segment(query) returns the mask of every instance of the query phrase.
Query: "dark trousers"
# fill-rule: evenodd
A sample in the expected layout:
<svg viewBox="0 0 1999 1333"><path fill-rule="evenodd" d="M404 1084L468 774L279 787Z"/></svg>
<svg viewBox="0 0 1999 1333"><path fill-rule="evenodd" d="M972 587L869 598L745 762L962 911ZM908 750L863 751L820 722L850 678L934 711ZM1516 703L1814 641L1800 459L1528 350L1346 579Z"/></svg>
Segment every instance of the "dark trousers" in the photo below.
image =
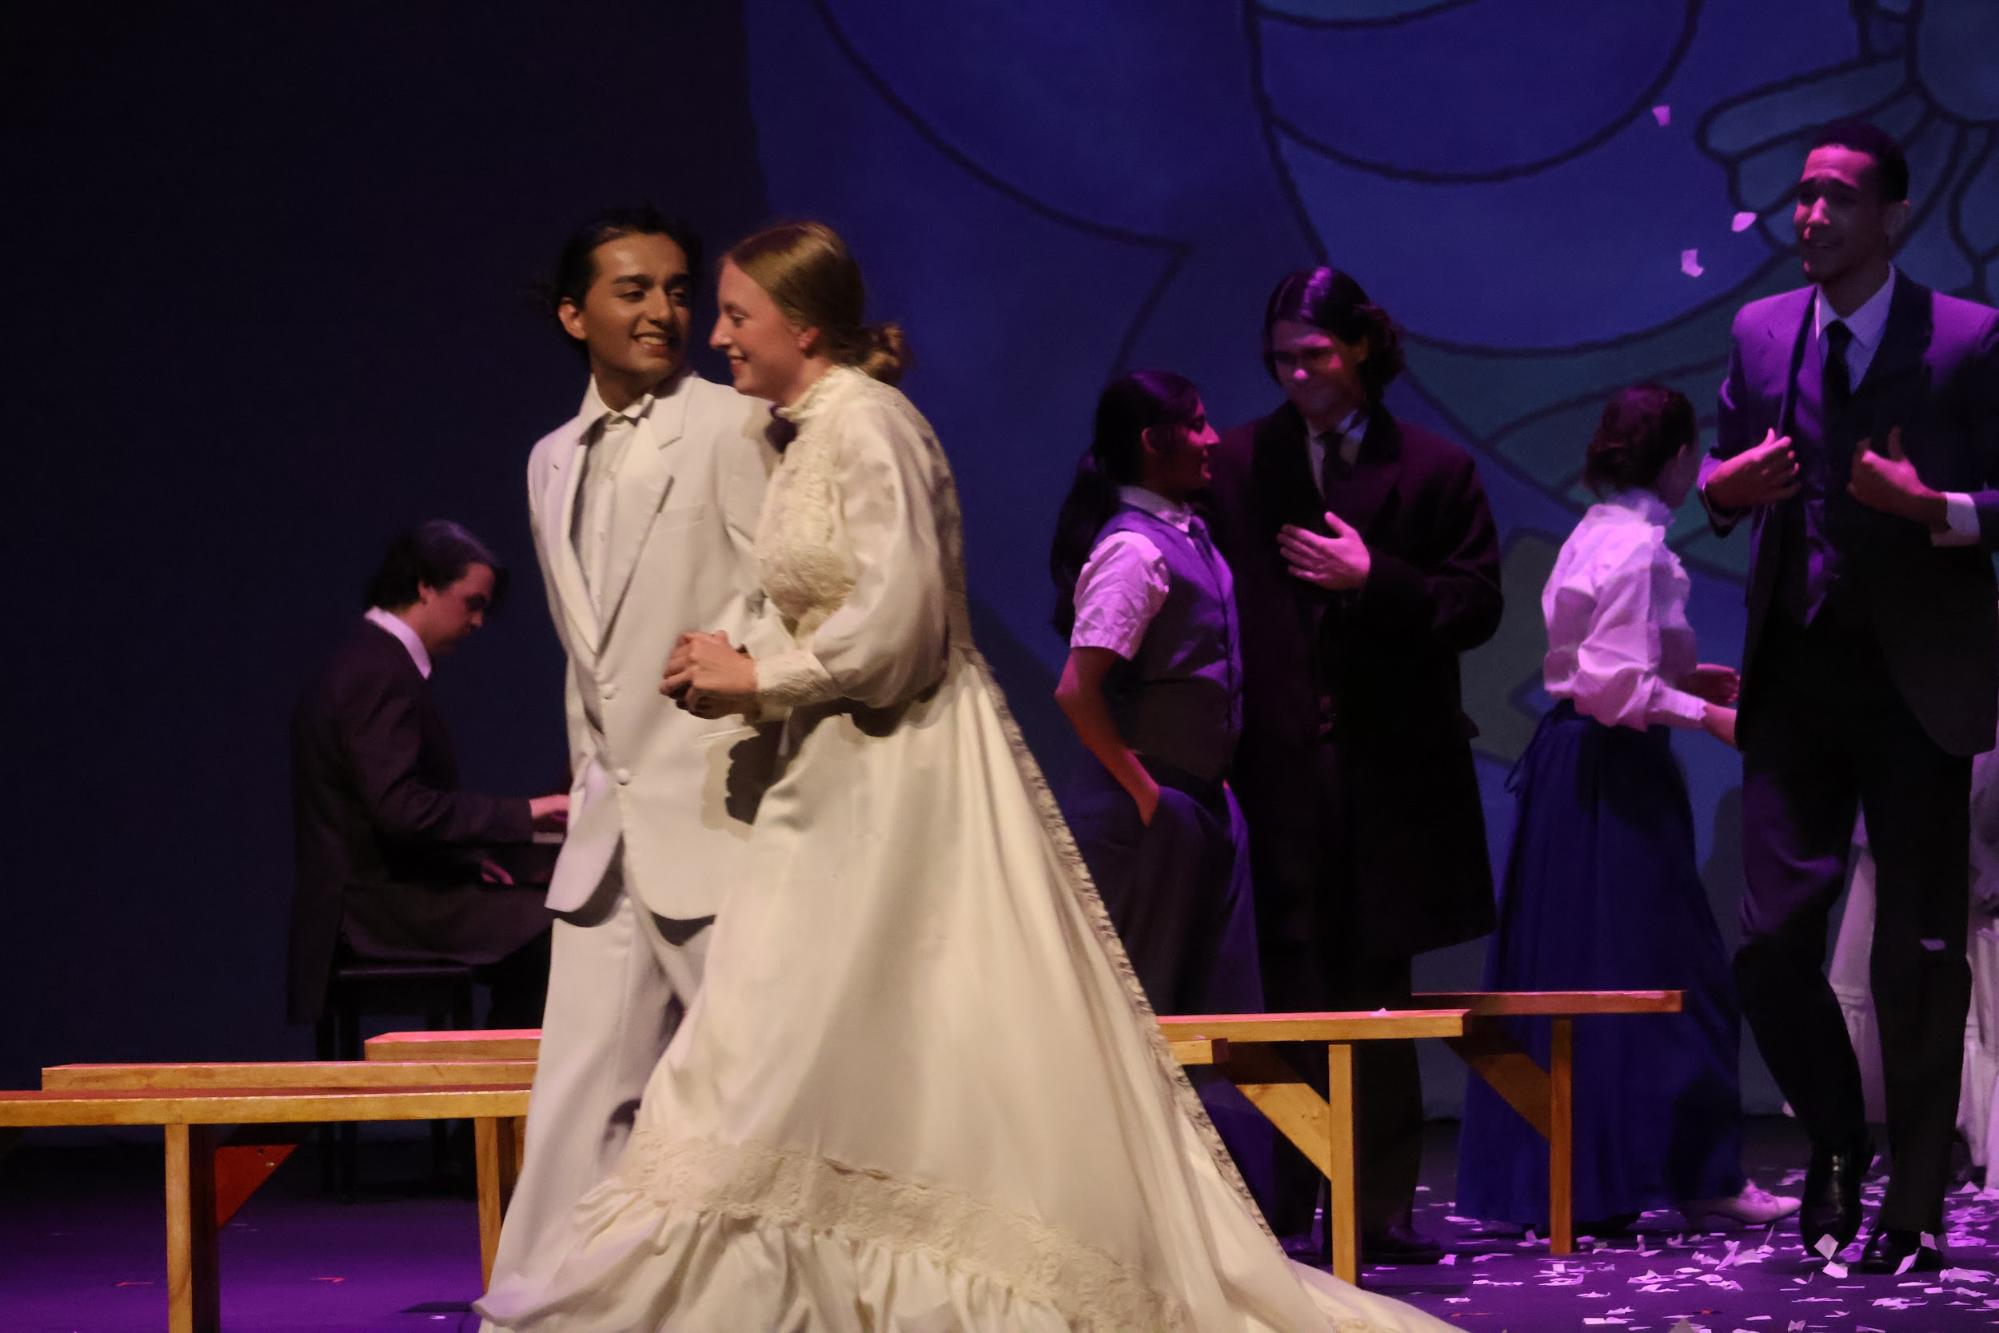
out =
<svg viewBox="0 0 1999 1333"><path fill-rule="evenodd" d="M1161 800L1150 826L1141 822L1135 802L1096 760L1086 757L1064 785L1061 802L1076 841L1148 999L1157 1014L1257 1013L1264 1011L1245 825L1237 805L1219 781L1199 782L1147 761L1161 785ZM1268 1123L1218 1071L1194 1069L1187 1073L1260 1207L1270 1208L1275 1134Z"/></svg>
<svg viewBox="0 0 1999 1333"><path fill-rule="evenodd" d="M1842 890L1857 808L1863 815L1879 875L1870 979L1880 1027L1892 1173L1878 1224L1886 1228L1939 1231L1953 1145L1970 978L1966 955L1970 759L1946 753L1927 735L1905 705L1869 629L1829 606L1805 629L1775 613L1758 648L1744 734L1744 941L1734 963L1742 1007L1775 1078L1817 1145L1832 1148L1860 1134L1866 1123L1859 1072L1840 1008L1823 972L1829 913Z"/></svg>
<svg viewBox="0 0 1999 1333"><path fill-rule="evenodd" d="M1266 1002L1272 1012L1409 1008L1412 991L1412 958L1371 948L1369 923L1353 910L1352 830L1343 759L1337 744L1319 746L1319 827L1311 838L1296 830L1270 844L1270 854L1257 858L1256 875ZM1366 1041L1354 1045L1359 1216L1363 1230L1374 1231L1409 1220L1420 1167L1423 1103L1416 1049L1409 1041ZM1324 1179L1301 1153L1281 1139L1278 1145L1275 1199L1268 1221L1280 1236L1307 1232ZM1323 1094L1327 1076L1325 1047L1301 1046L1287 1050L1287 1058ZM1306 847L1317 847L1316 857L1298 854Z"/></svg>

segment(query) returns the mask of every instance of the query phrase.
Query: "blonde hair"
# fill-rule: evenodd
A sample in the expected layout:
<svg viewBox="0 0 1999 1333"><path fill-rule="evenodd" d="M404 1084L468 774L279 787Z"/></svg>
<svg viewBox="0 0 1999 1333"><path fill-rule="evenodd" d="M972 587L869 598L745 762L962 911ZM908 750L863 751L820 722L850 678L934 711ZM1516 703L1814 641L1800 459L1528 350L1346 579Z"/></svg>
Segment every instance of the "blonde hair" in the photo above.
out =
<svg viewBox="0 0 1999 1333"><path fill-rule="evenodd" d="M837 363L855 366L874 378L893 385L911 364L911 352L900 327L893 321L871 326L864 322L866 295L862 273L841 238L831 227L815 221L780 223L752 234L732 247L725 257L771 296L787 321L819 332L818 350Z"/></svg>

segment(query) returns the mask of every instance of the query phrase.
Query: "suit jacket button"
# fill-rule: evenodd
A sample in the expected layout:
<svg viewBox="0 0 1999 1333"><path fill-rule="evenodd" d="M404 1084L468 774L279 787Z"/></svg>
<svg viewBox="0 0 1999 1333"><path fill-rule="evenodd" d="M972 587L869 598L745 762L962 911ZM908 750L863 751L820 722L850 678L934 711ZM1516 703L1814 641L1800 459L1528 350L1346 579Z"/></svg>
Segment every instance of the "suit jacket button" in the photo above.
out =
<svg viewBox="0 0 1999 1333"><path fill-rule="evenodd" d="M630 770L626 768L620 768L616 770L615 777L618 783L623 784L629 784L632 779L632 774Z"/></svg>
<svg viewBox="0 0 1999 1333"><path fill-rule="evenodd" d="M616 686L607 684L600 689L600 697L605 700L610 700L614 698L616 693Z"/></svg>

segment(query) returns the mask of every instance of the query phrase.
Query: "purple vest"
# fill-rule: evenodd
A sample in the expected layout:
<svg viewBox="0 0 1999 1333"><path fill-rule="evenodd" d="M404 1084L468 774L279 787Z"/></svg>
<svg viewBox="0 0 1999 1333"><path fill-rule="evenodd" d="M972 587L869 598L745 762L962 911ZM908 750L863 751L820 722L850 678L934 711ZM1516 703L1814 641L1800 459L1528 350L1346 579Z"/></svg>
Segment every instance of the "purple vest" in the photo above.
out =
<svg viewBox="0 0 1999 1333"><path fill-rule="evenodd" d="M1191 535L1145 511L1127 505L1105 524L1097 541L1124 530L1144 536L1162 553L1169 577L1169 590L1130 661L1119 661L1107 676L1104 694L1124 741L1138 754L1208 783L1225 777L1241 730L1241 670L1238 628L1231 571L1209 541L1205 526L1196 518Z"/></svg>

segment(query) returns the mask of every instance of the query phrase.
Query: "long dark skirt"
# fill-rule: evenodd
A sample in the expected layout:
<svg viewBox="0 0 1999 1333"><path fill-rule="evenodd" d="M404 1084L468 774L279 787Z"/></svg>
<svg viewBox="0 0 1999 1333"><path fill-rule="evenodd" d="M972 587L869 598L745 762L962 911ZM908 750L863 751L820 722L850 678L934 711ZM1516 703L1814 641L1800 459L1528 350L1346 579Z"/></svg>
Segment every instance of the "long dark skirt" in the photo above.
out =
<svg viewBox="0 0 1999 1333"><path fill-rule="evenodd" d="M1162 797L1150 826L1141 821L1135 802L1098 762L1086 755L1061 788L1059 799L1077 844L1154 1010L1160 1014L1261 1013L1263 1005L1245 823L1232 795L1218 784L1205 788L1158 769ZM1269 1208L1274 1138L1269 1124L1228 1081L1196 1068L1189 1072L1208 1112L1259 1202Z"/></svg>
<svg viewBox="0 0 1999 1333"><path fill-rule="evenodd" d="M1697 867L1691 810L1684 780L1662 726L1645 732L1596 724L1563 701L1544 718L1510 783L1519 797L1516 827L1485 977L1487 988L1517 990L1680 988L1687 995L1680 1015L1608 1016L1575 1020L1574 1163L1575 1217L1603 1219L1694 1199L1733 1195L1743 1187L1738 1063L1740 1022L1731 973ZM1513 1223L1544 1224L1548 1216L1547 1145L1492 1089L1475 1077L1468 1084L1460 1149L1457 1208L1466 1215ZM1545 1065L1550 1041L1548 1020L1512 1020L1516 1040Z"/></svg>

